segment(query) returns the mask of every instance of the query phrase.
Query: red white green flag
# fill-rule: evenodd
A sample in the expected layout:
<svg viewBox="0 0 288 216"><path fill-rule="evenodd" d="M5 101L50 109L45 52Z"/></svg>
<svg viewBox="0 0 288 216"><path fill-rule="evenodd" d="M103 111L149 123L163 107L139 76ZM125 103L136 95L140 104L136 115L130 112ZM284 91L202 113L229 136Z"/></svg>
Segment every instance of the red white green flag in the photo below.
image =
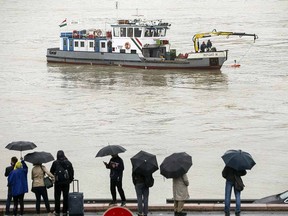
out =
<svg viewBox="0 0 288 216"><path fill-rule="evenodd" d="M67 19L63 20L62 23L58 26L61 27L67 26L67 25Z"/></svg>

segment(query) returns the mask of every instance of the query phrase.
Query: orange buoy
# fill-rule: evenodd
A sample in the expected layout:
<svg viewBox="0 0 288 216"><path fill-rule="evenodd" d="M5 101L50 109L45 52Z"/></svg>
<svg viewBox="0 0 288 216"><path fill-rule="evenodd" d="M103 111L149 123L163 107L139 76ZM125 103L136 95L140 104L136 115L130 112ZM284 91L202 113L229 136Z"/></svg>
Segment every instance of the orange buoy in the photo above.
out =
<svg viewBox="0 0 288 216"><path fill-rule="evenodd" d="M238 64L237 65L236 60L234 60L234 64L230 66L235 68L240 67L240 64Z"/></svg>

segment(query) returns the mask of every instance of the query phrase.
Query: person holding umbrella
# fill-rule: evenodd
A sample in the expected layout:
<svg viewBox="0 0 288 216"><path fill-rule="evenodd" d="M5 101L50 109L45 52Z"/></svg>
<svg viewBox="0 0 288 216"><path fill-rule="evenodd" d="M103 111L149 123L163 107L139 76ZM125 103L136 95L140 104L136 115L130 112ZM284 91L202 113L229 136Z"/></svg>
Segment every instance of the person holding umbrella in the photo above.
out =
<svg viewBox="0 0 288 216"><path fill-rule="evenodd" d="M174 153L164 159L160 166L160 172L164 177L173 179L173 192L174 206L174 210L175 216L185 216L187 213L182 212L184 206L185 200L189 198L188 188L189 184L188 178L186 174L192 165L192 157L188 154L185 152L180 152L178 153Z"/></svg>
<svg viewBox="0 0 288 216"><path fill-rule="evenodd" d="M185 201L185 200L189 198L188 188L189 184L189 180L188 179L187 174L181 175L183 176L173 178L173 192L174 206L174 210L175 216L185 216L188 214L183 212L182 213Z"/></svg>
<svg viewBox="0 0 288 216"><path fill-rule="evenodd" d="M10 206L12 198L12 195L11 188L7 183L8 188L6 204L5 213L5 215L9 215L10 213ZM6 167L5 172L5 176L8 177L9 175L14 169L14 167L18 160L15 156L11 158L10 166ZM7 182L8 180L8 179L7 177Z"/></svg>
<svg viewBox="0 0 288 216"><path fill-rule="evenodd" d="M146 184L145 183L147 178L152 179L153 179L152 174L146 176L135 172L134 170L132 173L132 180L135 187L135 188L137 199L138 216L147 216L148 212L148 206L149 190L149 186Z"/></svg>
<svg viewBox="0 0 288 216"><path fill-rule="evenodd" d="M149 187L152 187L154 183L154 179L152 175L152 173L159 169L156 157L157 156L144 151L141 151L131 158L132 168L132 180L135 187L136 194L137 198L138 216L147 216L148 212Z"/></svg>
<svg viewBox="0 0 288 216"><path fill-rule="evenodd" d="M8 178L8 184L11 189L13 198L14 206L13 211L13 215L17 215L18 209L18 202L20 205L20 215L23 215L24 209L24 194L28 192L28 185L27 178L28 168L23 159L21 162L19 161L15 164L14 169L9 175Z"/></svg>
<svg viewBox="0 0 288 216"><path fill-rule="evenodd" d="M124 166L123 160L120 158L118 154L113 154L110 159L109 163L105 162L103 162L107 169L110 169L110 189L112 197L112 202L108 205L115 205L117 204L116 197L116 187L117 187L119 194L121 198L121 206L125 206L126 204L126 199L124 191L122 187L122 182Z"/></svg>
<svg viewBox="0 0 288 216"><path fill-rule="evenodd" d="M224 210L225 212L225 216L230 216L230 209L231 197L232 187L234 190L235 198L236 202L236 206L235 213L236 216L240 216L241 201L240 194L241 196L241 191L236 189L235 185L236 179L237 178L242 178L240 177L246 175L246 170L240 170L238 171L230 167L226 166L225 166L222 172L222 176L226 179L225 190L225 206Z"/></svg>
<svg viewBox="0 0 288 216"><path fill-rule="evenodd" d="M246 175L247 171L245 170L249 169L250 170L256 164L251 155L248 153L241 150L229 150L225 152L225 153L222 157L223 161L225 162L225 166L222 172L222 176L226 179L225 188L225 206L224 208L225 216L230 216L230 211L231 195L232 189L233 187L236 201L236 205L235 214L236 216L240 216L241 208L241 197L240 199L241 192L244 188L244 185L242 181L241 176L242 176Z"/></svg>
<svg viewBox="0 0 288 216"><path fill-rule="evenodd" d="M40 212L41 195L45 203L46 210L49 215L52 214L50 209L50 205L49 203L47 190L44 184L44 177L46 174L50 177L51 177L54 182L54 176L48 171L44 165L40 164L33 164L34 166L31 173L32 183L32 192L36 193L35 194L36 200L36 212L39 216Z"/></svg>

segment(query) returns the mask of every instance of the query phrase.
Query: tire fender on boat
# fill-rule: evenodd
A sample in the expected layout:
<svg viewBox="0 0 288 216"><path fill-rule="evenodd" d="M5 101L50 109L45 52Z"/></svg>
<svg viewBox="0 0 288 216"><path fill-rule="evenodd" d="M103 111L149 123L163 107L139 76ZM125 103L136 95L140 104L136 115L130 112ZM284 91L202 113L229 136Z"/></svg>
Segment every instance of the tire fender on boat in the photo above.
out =
<svg viewBox="0 0 288 216"><path fill-rule="evenodd" d="M125 43L125 48L128 49L132 48L131 47L130 43L128 42Z"/></svg>

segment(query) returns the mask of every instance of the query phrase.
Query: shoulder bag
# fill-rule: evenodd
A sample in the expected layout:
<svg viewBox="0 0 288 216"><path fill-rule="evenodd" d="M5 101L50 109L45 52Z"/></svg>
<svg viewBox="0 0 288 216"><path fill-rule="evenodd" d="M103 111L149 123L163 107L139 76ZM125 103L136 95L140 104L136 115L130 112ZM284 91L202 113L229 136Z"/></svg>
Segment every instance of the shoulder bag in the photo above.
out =
<svg viewBox="0 0 288 216"><path fill-rule="evenodd" d="M53 188L53 183L52 179L48 176L45 177L46 174L41 165L41 168L44 174L44 184L47 189L51 188L52 186Z"/></svg>
<svg viewBox="0 0 288 216"><path fill-rule="evenodd" d="M237 191L242 191L243 190L245 186L243 182L241 177L236 175L234 175L235 179L235 181L234 186Z"/></svg>

